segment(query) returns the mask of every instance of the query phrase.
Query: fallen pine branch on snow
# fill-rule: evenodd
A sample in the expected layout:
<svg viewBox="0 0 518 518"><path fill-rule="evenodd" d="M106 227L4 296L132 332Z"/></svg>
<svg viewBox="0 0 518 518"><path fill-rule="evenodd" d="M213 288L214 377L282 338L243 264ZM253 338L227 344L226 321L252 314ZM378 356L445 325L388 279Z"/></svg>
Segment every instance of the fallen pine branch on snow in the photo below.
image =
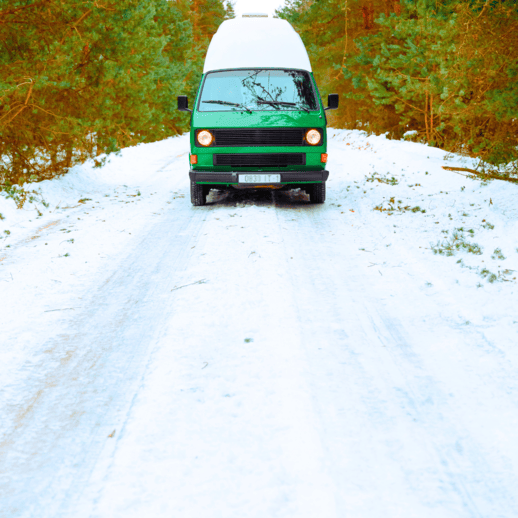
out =
<svg viewBox="0 0 518 518"><path fill-rule="evenodd" d="M484 178L488 178L502 180L511 182L518 183L518 179L514 178L498 176L493 174L483 173L477 171L469 168L462 168L458 167L442 166L443 169L456 172L458 171L465 172L479 176Z"/></svg>

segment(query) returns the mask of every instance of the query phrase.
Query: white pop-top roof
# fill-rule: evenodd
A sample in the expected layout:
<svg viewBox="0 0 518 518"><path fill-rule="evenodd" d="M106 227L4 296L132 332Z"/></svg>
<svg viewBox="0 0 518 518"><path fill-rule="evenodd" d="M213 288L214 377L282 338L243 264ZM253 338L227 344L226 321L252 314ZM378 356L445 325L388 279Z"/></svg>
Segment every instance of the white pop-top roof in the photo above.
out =
<svg viewBox="0 0 518 518"><path fill-rule="evenodd" d="M299 69L311 71L311 65L304 45L300 37L286 20L271 18L261 18L252 17L227 20L222 23L210 43L206 58L203 72L225 69L246 68L282 68Z"/></svg>

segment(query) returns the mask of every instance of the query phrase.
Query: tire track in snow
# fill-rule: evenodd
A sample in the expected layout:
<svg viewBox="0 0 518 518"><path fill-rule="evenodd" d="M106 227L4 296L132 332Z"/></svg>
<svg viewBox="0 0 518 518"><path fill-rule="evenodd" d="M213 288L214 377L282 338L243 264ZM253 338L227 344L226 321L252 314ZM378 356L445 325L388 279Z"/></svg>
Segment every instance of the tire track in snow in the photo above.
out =
<svg viewBox="0 0 518 518"><path fill-rule="evenodd" d="M95 505L117 495L117 490L142 486L124 484L139 481L141 464L129 466L133 472L121 483L116 476L125 473L121 455L132 453L130 435L152 442L140 452L143 456L173 439L184 439L188 452L220 450L234 440L234 451L216 453L230 473L222 472L218 479L208 477L201 489L187 487L193 472L204 470L187 460L174 465L189 469L166 480L184 477L183 488L197 498L212 487L244 488L246 494L232 495L231 503L257 517L245 498L258 505L261 490L268 491L269 509L281 516L299 516L306 497L308 513L319 505L314 496L329 504L326 517L333 514L330 495L336 494L340 516L444 518L476 516L513 516L512 475L506 479L473 428L481 421L457 418L448 391L456 386L450 370L440 379L430 362L433 355L422 346L417 324L407 321L382 291L388 287L351 246L359 234L348 228L333 227L334 238L329 232L327 208L296 201L294 196L275 192L271 198L256 201L212 194L215 205L157 217L145 238L125 254L104 284L96 286L82 312L64 317L60 324L60 336L48 342L48 352L32 358L9 391L14 416L18 402L26 411L18 431L11 430L7 469L15 478L1 480L12 508L24 509L24 516L77 516L78 508L86 515L113 516ZM220 267L221 276L208 284L210 299L205 303L204 328L192 330L201 344L190 338L167 355L167 343L184 324L175 317L175 300L187 302L182 289L171 294L171 288L206 276ZM188 397L172 391L170 412L185 425L183 432L129 418L147 401L137 401L150 383L160 387L193 389ZM243 233L244 246L254 246L254 256L241 249L236 227L213 221L244 205L249 222ZM214 414L220 390L242 392L226 399L224 427L214 429L227 435L213 438L198 429L218 423ZM268 340L247 356L233 341L251 328L258 328ZM162 359L173 360L179 381L167 383L170 373L165 368L157 381L153 369ZM424 302L437 321L438 305L402 285L410 303ZM238 420L248 419L250 437L243 438L224 428ZM246 493L248 480L276 481L280 492L264 485ZM191 253L191 246L215 253L210 262L203 264ZM264 391L264 406L246 409L253 391ZM434 332L455 335L460 343L467 339L443 321ZM257 464L253 465L231 457L236 450ZM226 339L214 348L212 328ZM193 363L208 361L209 369L193 371ZM222 308L218 291L231 290ZM163 457L177 453L172 446L159 452ZM211 500L207 512L222 510ZM207 238L198 237L205 230L215 232ZM232 480L238 466L241 470L239 480ZM236 372L228 379L228 363ZM171 279L163 272L174 272L179 276ZM151 415L160 418L159 404ZM161 484L158 475L148 486ZM184 508L178 515L189 516L189 509ZM296 424L304 427L297 436ZM424 326L428 332L435 321Z"/></svg>
<svg viewBox="0 0 518 518"><path fill-rule="evenodd" d="M355 234L344 226L346 237L324 237L328 232L324 207L308 207L299 225L305 232L305 239L284 231L288 256L297 253L305 258L302 267L292 272L294 285L299 287L299 312L309 353L319 368L314 382L328 378L332 370L335 387L331 381L327 386L328 396L316 396L331 458L337 459L336 445L344 442L341 436L352 420L357 420L355 432L349 433L348 440L362 448L360 456L345 445L342 452L342 465L334 470L335 477L343 480L342 492L344 513L378 516L436 516L437 506L441 505L441 516L511 516L515 501L501 474L497 473L480 453L482 446L470 437L470 430L455 422L455 415L442 386L427 370L416 350L416 336L408 335L402 322L387 306L371 296L378 290L371 276L360 274L365 270L347 244L354 240ZM387 494L390 483L380 483L376 474L380 461L380 456L397 456L386 463L386 474L394 480L400 470L400 479ZM332 248L343 250L343 267L339 269L327 254L330 239L334 240ZM348 406L335 392L340 389L346 390L360 408L349 404L349 423L340 406ZM355 480L343 461L348 455L357 459L352 473L361 475ZM316 342L332 350L327 361L322 363ZM281 227L290 226L285 217L289 212L281 209L278 213ZM396 501L398 497L409 509L409 514L403 514ZM404 453L406 449L422 457L417 461ZM355 466L366 462L372 472ZM459 455L455 445L463 443L463 454ZM350 380L346 383L337 378L340 372ZM372 437L367 442L360 439L362 432ZM365 492L364 500L349 496ZM317 266L313 276L307 268L312 264ZM377 459L370 454L369 448L377 450ZM341 371L335 366L340 363L348 366ZM326 328L336 335L331 340ZM386 443L381 448L370 442ZM410 444L405 444L402 439L405 435ZM378 484L377 491L368 484ZM342 239L342 248L335 242Z"/></svg>
<svg viewBox="0 0 518 518"><path fill-rule="evenodd" d="M321 465L324 460L305 375L308 370L305 351L300 349L300 340L292 309L294 305L284 272L290 260L277 253L277 223L274 212L247 202L246 207L216 206L203 230L208 236L197 243L198 259L193 258L191 277L210 279L198 296L182 289L181 308L168 323L168 330L157 345L131 411L127 427L113 456L96 469L84 498L76 509L87 509L80 516L141 516L143 512L183 517L216 516L257 518L261 516L312 517L320 512L328 518L338 517L334 508L335 488ZM122 487L138 488L136 493L123 497Z"/></svg>
<svg viewBox="0 0 518 518"><path fill-rule="evenodd" d="M139 244L126 251L126 255L97 287L88 301L83 301L81 310L61 321L59 333L40 348L41 352L28 360L20 371L14 384L4 388L6 413L10 416L3 422L0 446L0 463L3 472L16 475L0 482L0 493L7 516L16 515L16 509L24 508L23 516L55 516L60 503L79 493L81 484L87 479L104 444L114 439L107 438L114 428L118 429L135 392L152 344L160 333L162 321L174 305L175 293L169 293L174 284L182 283L183 267L187 261L193 236L197 236L206 219L206 213L193 210L193 217L187 220L179 219L171 212L158 220ZM178 278L169 278L165 286L160 272L172 267ZM164 301L158 314L155 302L158 297ZM24 484L13 484L17 477L24 477ZM151 281L154 275L161 282L156 285Z"/></svg>

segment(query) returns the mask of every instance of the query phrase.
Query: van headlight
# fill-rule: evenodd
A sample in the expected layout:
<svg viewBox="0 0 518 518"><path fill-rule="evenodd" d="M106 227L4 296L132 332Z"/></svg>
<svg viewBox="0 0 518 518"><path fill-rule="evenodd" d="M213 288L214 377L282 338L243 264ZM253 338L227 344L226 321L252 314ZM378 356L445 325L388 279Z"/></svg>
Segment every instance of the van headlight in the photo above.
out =
<svg viewBox="0 0 518 518"><path fill-rule="evenodd" d="M321 134L318 130L314 129L309 129L306 133L305 139L306 138L307 143L314 146L320 144L322 140L322 138Z"/></svg>
<svg viewBox="0 0 518 518"><path fill-rule="evenodd" d="M208 130L202 130L197 133L197 140L199 144L205 147L206 147L210 146L213 142L214 141L214 137L212 133Z"/></svg>

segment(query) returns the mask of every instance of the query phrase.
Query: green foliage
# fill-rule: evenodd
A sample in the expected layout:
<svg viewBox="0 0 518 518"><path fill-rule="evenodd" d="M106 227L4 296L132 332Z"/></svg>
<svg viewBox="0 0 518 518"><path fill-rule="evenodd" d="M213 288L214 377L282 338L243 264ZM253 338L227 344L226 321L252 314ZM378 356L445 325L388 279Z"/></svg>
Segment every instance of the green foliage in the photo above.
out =
<svg viewBox="0 0 518 518"><path fill-rule="evenodd" d="M500 271L496 274L492 272L486 268L483 268L479 273L480 276L485 279L490 283L494 283L496 281L502 282L505 281L509 281L508 277L512 275L514 271L507 269Z"/></svg>
<svg viewBox="0 0 518 518"><path fill-rule="evenodd" d="M423 209L419 206L412 207L408 205L404 206L399 205L395 206L392 202L385 202L389 205L386 207L383 206L383 203L374 207L373 211L374 210L381 212L388 212L390 216L394 212L398 212L405 213L403 212L422 213L426 213L426 209Z"/></svg>
<svg viewBox="0 0 518 518"><path fill-rule="evenodd" d="M89 0L0 0L0 189L8 182L21 185L26 181L47 178L60 174L76 163L141 142L150 142L183 132L188 128L189 116L176 110L176 95L183 94L194 96L201 74L202 64L210 37L229 12L221 0L180 0L173 2L166 0L108 0L101 2ZM101 167L105 158L101 156L95 162Z"/></svg>
<svg viewBox="0 0 518 518"><path fill-rule="evenodd" d="M18 208L22 208L26 201L32 203L34 202L41 203L43 206L48 207L48 203L44 200L40 192L33 190L29 191L15 185L10 184L10 182L8 182L2 187L1 191L3 191L6 199L12 199L15 203ZM0 219L4 219L1 216Z"/></svg>
<svg viewBox="0 0 518 518"><path fill-rule="evenodd" d="M506 0L484 11L482 3L474 0L470 4L463 2L407 2L401 16L380 17L377 21L379 29L376 33L357 40L358 54L347 60L345 74L352 77L359 94L371 100L374 105L393 107L398 115L398 124L394 132L400 137L405 130L417 130L422 139L431 144L452 150L468 152L496 165L515 160L518 141L517 107L518 85L516 81L518 49L518 15Z"/></svg>
<svg viewBox="0 0 518 518"><path fill-rule="evenodd" d="M374 182L376 181L380 183L383 183L394 186L394 185L398 185L399 181L398 179L397 179L393 176L390 177L386 176L382 176L380 173L374 172L371 175L366 177L366 182Z"/></svg>
<svg viewBox="0 0 518 518"><path fill-rule="evenodd" d="M518 160L518 11L514 0L489 1L485 0L379 0L318 0L286 0L284 7L277 12L279 16L291 22L299 32L308 49L317 80L325 92L335 91L341 94L341 108L330 116L330 123L338 127L359 128L400 138L408 131L416 131L412 139L476 157L496 166ZM505 178L513 171L508 170L498 176ZM518 173L518 162L513 172Z"/></svg>
<svg viewBox="0 0 518 518"><path fill-rule="evenodd" d="M301 36L307 49L313 66L313 70L325 104L327 93L340 93L341 103L339 110L327 112L329 124L335 127L371 129L374 119L383 121L383 127L391 128L394 124L394 109L390 107L373 110L372 101L354 89L355 79L350 75L344 75L344 67L350 57L357 53L356 43L359 39L377 31L375 20L382 13L386 16L400 9L399 0L321 0L317 1L303 0L286 0L284 6L276 12L278 16L289 21Z"/></svg>
<svg viewBox="0 0 518 518"><path fill-rule="evenodd" d="M500 248L496 248L493 253L492 258L492 259L496 260L497 259L501 260L505 260L506 258L503 254Z"/></svg>
<svg viewBox="0 0 518 518"><path fill-rule="evenodd" d="M431 245L431 249L435 255L436 254L450 256L454 256L457 251L465 251L477 255L482 255L482 249L478 244L467 241L462 228L461 228L454 232L451 238L443 241L438 241L435 245Z"/></svg>
<svg viewBox="0 0 518 518"><path fill-rule="evenodd" d="M235 10L234 11L235 3L229 0L227 0L225 7L225 19L232 19L236 17Z"/></svg>

